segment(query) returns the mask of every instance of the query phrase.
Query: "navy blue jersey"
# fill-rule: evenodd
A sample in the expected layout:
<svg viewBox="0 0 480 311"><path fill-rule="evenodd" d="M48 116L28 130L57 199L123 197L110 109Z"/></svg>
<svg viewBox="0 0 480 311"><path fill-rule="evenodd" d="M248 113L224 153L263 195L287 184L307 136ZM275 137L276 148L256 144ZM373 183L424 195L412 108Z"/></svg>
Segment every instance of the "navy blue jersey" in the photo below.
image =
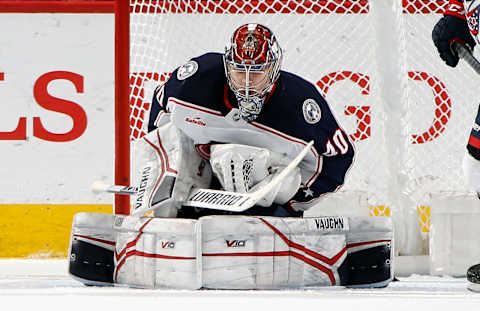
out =
<svg viewBox="0 0 480 311"><path fill-rule="evenodd" d="M282 71L272 90L268 95L261 112L255 121L247 122L240 118L235 96L228 86L223 65L222 54L214 53L207 53L190 61L186 64L176 69L169 80L155 90L149 121L148 131L154 130L162 114L169 112L175 125L194 141L197 149L204 156L208 156L209 151L208 146L212 143L230 143L243 144L265 148L285 155L293 159L309 141L314 140L314 146L299 166L302 174L302 186L292 200L288 203L288 207L296 211L305 211L315 203L315 199L326 193L336 191L344 182L345 176L353 162L354 149L346 134L340 127L325 100L319 93L314 85L300 77L288 72Z"/></svg>

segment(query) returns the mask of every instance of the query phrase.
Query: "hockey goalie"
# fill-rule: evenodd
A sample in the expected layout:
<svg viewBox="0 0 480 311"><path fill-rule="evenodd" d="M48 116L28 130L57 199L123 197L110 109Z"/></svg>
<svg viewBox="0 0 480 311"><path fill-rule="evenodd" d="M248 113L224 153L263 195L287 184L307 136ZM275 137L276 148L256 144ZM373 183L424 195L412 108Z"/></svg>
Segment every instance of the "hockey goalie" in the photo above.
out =
<svg viewBox="0 0 480 311"><path fill-rule="evenodd" d="M354 157L353 145L334 117L328 105L314 85L291 73L281 70L282 50L271 30L261 24L245 24L236 29L224 53L208 53L192 59L174 71L170 79L155 90L149 118L148 134L137 141L135 148L136 185L130 216L82 213L75 216L72 228L69 271L73 277L88 285L123 284L129 286L152 288L272 289L335 285L381 287L387 286L392 278L392 226L388 218L342 217L338 216L303 218L303 212L322 201L320 197L341 188Z"/></svg>

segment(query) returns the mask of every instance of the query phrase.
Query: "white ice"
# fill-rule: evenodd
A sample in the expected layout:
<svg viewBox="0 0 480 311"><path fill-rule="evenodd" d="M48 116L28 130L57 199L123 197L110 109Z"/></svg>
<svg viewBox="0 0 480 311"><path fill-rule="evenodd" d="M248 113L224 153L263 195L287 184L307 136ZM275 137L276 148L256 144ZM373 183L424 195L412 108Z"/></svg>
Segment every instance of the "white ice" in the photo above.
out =
<svg viewBox="0 0 480 311"><path fill-rule="evenodd" d="M306 290L280 290L276 291L244 290L200 290L196 291L180 290L156 290L119 287L86 287L68 276L66 260L5 260L0 260L0 310L55 310L112 311L123 310L136 311L153 309L161 311L200 310L244 311L261 310L330 310L334 311L343 310L357 311L362 310L383 310L387 311L398 310L406 311L421 310L444 310L457 311L480 310L480 295L467 290L466 278L447 278L415 275L401 278L384 289L349 289L341 287L313 288Z"/></svg>

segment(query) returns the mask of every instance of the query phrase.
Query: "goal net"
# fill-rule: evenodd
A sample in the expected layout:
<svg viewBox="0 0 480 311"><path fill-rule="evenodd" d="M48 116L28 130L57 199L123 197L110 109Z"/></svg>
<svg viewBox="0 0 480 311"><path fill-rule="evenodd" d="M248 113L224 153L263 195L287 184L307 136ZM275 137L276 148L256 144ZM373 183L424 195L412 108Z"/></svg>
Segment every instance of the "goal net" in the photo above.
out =
<svg viewBox="0 0 480 311"><path fill-rule="evenodd" d="M327 196L308 213L319 216L328 209L348 209L357 214L392 217L396 226L398 238L397 251L406 254L425 254L428 250L427 241L431 208L431 197L444 192L467 192L461 173L461 163L469 133L477 108L475 97L476 76L468 66L462 63L455 69L448 68L439 58L431 39L431 31L448 1L404 0L320 0L310 1L288 0L242 1L230 0L164 1L156 0L130 0L130 93L128 101L130 106L130 141L145 134L152 94L155 87L167 79L170 72L193 57L209 52L222 52L234 29L244 23L261 23L272 29L284 51L284 70L300 75L318 86L338 120L355 144L356 158L343 187L336 193Z"/></svg>

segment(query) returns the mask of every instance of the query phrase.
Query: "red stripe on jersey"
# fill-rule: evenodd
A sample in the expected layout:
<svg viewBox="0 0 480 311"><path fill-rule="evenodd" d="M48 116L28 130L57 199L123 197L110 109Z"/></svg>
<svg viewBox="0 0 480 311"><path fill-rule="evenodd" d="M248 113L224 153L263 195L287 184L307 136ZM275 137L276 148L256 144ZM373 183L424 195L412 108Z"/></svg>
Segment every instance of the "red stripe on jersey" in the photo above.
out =
<svg viewBox="0 0 480 311"><path fill-rule="evenodd" d="M194 105L190 103L184 102L180 100L173 98L169 98L168 102L169 101L170 103L170 101L178 105L182 106L196 110L204 112L210 114L218 116L223 116L220 112L206 108L200 106Z"/></svg>
<svg viewBox="0 0 480 311"><path fill-rule="evenodd" d="M477 138L473 136L470 136L468 143L470 145L476 148L479 148L480 150L480 139Z"/></svg>

